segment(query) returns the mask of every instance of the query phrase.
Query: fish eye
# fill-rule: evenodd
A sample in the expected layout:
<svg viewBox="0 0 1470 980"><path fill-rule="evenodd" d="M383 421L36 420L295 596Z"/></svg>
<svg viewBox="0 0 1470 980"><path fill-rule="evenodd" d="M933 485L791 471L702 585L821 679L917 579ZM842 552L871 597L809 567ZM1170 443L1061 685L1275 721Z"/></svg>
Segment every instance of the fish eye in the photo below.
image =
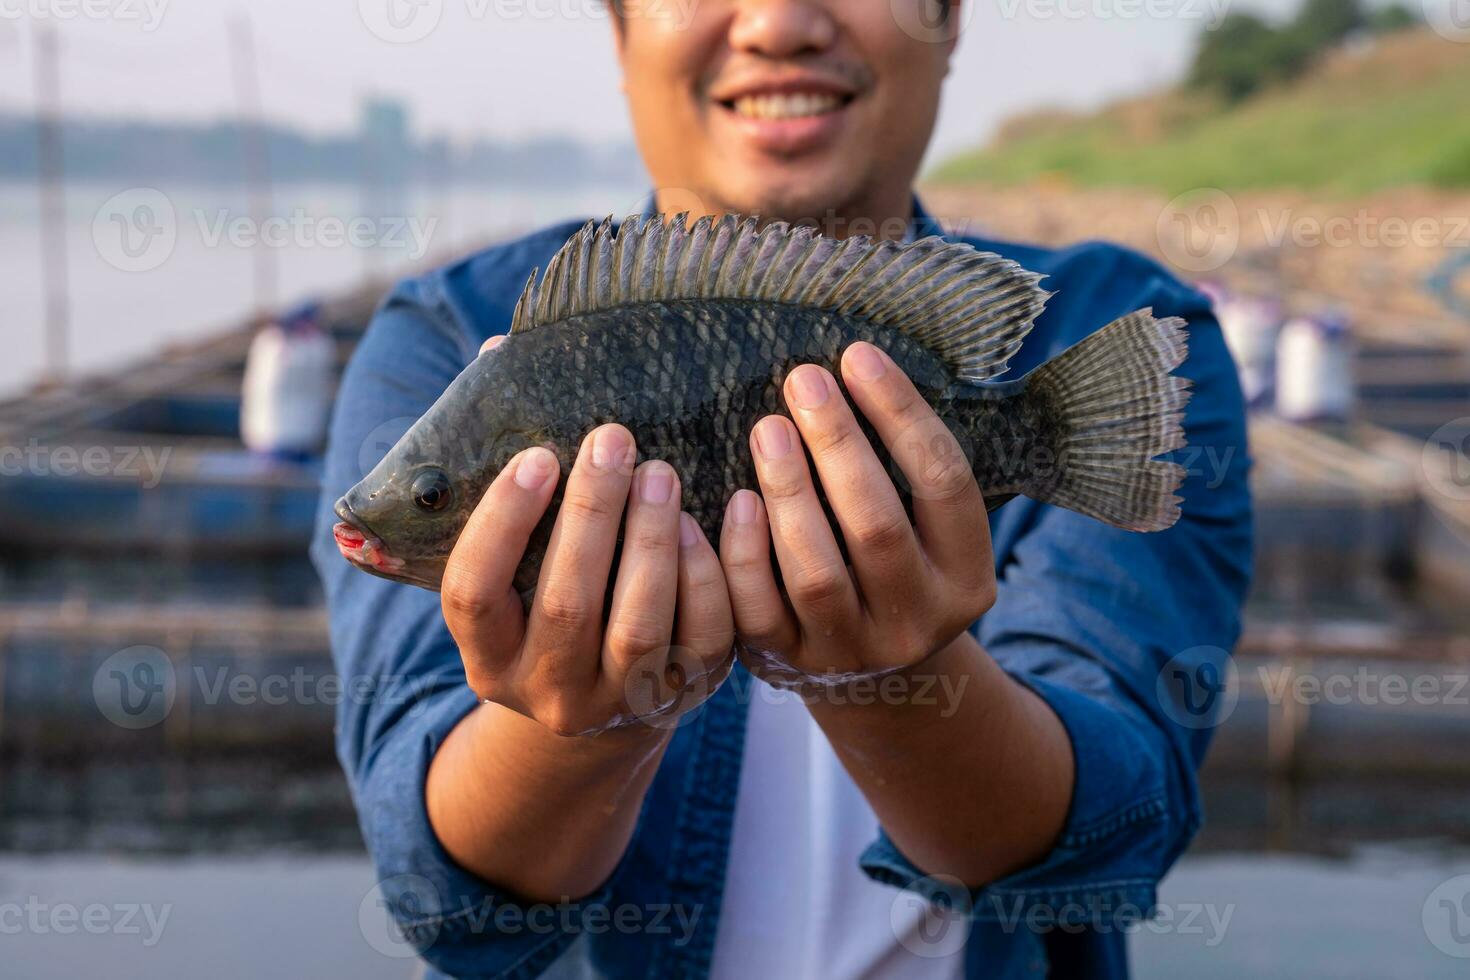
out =
<svg viewBox="0 0 1470 980"><path fill-rule="evenodd" d="M432 513L444 510L451 502L454 493L445 474L437 470L429 470L421 473L414 479L411 489L413 502L421 510Z"/></svg>

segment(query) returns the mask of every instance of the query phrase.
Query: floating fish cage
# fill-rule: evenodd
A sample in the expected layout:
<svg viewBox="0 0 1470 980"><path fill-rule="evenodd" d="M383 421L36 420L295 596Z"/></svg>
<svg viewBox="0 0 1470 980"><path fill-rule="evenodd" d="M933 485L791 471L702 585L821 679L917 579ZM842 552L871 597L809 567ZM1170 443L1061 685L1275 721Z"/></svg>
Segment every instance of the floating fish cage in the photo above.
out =
<svg viewBox="0 0 1470 980"><path fill-rule="evenodd" d="M183 555L285 555L299 553L311 532L319 482L319 463L274 458L249 452L239 443L241 379L254 330L247 325L210 341L181 348L112 377L81 382L0 405L0 445L7 453L4 479L0 479L0 548L9 553L72 551ZM339 364L344 363L370 316L379 292L372 288L325 307L322 318L337 343Z"/></svg>
<svg viewBox="0 0 1470 980"><path fill-rule="evenodd" d="M1411 345L1378 342L1365 345L1359 350L1354 367L1357 391L1357 415L1360 419L1419 440L1427 439L1447 425L1460 425L1463 436L1470 436L1470 354L1470 346L1441 344Z"/></svg>
<svg viewBox="0 0 1470 980"><path fill-rule="evenodd" d="M1420 509L1419 485L1412 470L1398 460L1383 457L1352 441L1347 427L1313 428L1262 416L1252 419L1250 433L1255 464L1252 479L1256 518L1256 593L1283 602L1306 602L1327 598L1367 601L1410 579L1414 572L1413 542Z"/></svg>
<svg viewBox="0 0 1470 980"><path fill-rule="evenodd" d="M111 746L136 751L330 743L335 696L320 585L306 555L318 498L320 461L289 460L251 452L240 441L241 383L255 326L246 324L207 341L184 346L112 375L43 390L0 405L0 447L7 453L0 483L0 748L12 764L40 752L65 754ZM334 342L339 367L347 361L382 293L368 287L323 306L320 320ZM134 725L104 707L126 695L135 670L139 681L170 677L173 691L167 712L147 725Z"/></svg>

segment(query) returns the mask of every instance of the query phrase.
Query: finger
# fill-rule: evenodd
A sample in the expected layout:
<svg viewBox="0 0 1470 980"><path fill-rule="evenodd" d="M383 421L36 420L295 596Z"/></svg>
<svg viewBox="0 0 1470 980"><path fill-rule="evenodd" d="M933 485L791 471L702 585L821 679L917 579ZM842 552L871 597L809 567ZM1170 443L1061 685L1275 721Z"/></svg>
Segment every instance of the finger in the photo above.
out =
<svg viewBox="0 0 1470 980"><path fill-rule="evenodd" d="M482 345L480 352L483 353L493 350L506 340L506 335L497 335L486 340Z"/></svg>
<svg viewBox="0 0 1470 980"><path fill-rule="evenodd" d="M678 571L678 605L675 619L674 652L665 668L665 686L670 698L679 698L682 709L687 710L708 698L724 680L733 663L734 627L730 597L719 559L699 524L690 514L681 514Z"/></svg>
<svg viewBox="0 0 1470 980"><path fill-rule="evenodd" d="M920 543L929 560L947 573L977 582L986 579L992 567L991 546L986 509L969 460L953 434L887 354L871 344L859 343L846 350L841 366L851 397L881 438L909 485Z"/></svg>
<svg viewBox="0 0 1470 980"><path fill-rule="evenodd" d="M791 421L781 416L768 416L756 425L752 438L757 474L785 587L796 615L807 632L823 636L850 635L853 625L860 621L862 609L828 519L818 499L798 433Z"/></svg>
<svg viewBox="0 0 1470 980"><path fill-rule="evenodd" d="M678 553L681 489L678 476L670 465L660 460L647 463L637 469L630 496L622 550L609 617L602 647L602 668L607 682L621 686L628 670L648 660L661 670L672 634L678 587Z"/></svg>
<svg viewBox="0 0 1470 980"><path fill-rule="evenodd" d="M722 530L719 555L737 633L742 643L761 651L791 651L798 647L800 639L799 629L776 584L771 551L771 533L765 508L759 495L749 490L740 490L729 502Z"/></svg>
<svg viewBox="0 0 1470 980"><path fill-rule="evenodd" d="M601 628L610 570L631 480L636 450L631 434L619 425L603 425L587 435L572 469L548 546L528 624L527 648L535 663L535 672L557 691L595 678L598 672Z"/></svg>
<svg viewBox="0 0 1470 980"><path fill-rule="evenodd" d="M483 683L510 665L523 640L524 618L521 600L512 582L533 530L543 516L558 482L559 466L553 453L539 446L520 453L500 472L474 509L448 560L441 588L441 602L447 625L460 648L472 688L484 698Z"/></svg>
<svg viewBox="0 0 1470 980"><path fill-rule="evenodd" d="M848 554L866 598L882 594L897 600L897 594L922 590L929 572L910 521L888 471L879 460L832 375L817 365L804 365L794 370L787 379L784 393L803 441L810 451L822 486L842 533ZM869 611L878 618L896 603L868 603Z"/></svg>

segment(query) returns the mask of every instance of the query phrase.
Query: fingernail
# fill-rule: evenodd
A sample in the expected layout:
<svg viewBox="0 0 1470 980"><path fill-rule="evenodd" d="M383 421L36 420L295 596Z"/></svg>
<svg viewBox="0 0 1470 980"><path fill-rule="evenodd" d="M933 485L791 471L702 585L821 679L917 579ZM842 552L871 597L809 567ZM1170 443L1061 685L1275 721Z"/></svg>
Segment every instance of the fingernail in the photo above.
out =
<svg viewBox="0 0 1470 980"><path fill-rule="evenodd" d="M755 428L757 446L762 456L769 460L778 460L791 452L791 442L789 432L785 422L780 417L772 416L761 421Z"/></svg>
<svg viewBox="0 0 1470 980"><path fill-rule="evenodd" d="M504 334L489 338L482 346L481 353L487 352L494 349L504 342L506 338Z"/></svg>
<svg viewBox="0 0 1470 980"><path fill-rule="evenodd" d="M639 493L644 502L651 504L666 504L672 495L674 480L673 471L666 465L652 465L644 468L640 476Z"/></svg>
<svg viewBox="0 0 1470 980"><path fill-rule="evenodd" d="M609 470L626 464L630 448L630 442L625 430L617 426L603 426L595 435L593 443L593 466L601 470Z"/></svg>
<svg viewBox="0 0 1470 980"><path fill-rule="evenodd" d="M859 342L848 349L847 357L852 373L858 380L866 382L874 381L882 377L887 369L885 356L873 345Z"/></svg>
<svg viewBox="0 0 1470 980"><path fill-rule="evenodd" d="M830 392L824 372L813 366L808 365L797 368L790 376L790 385L793 398L799 407L809 411L820 407L827 402Z"/></svg>
<svg viewBox="0 0 1470 980"><path fill-rule="evenodd" d="M730 509L730 516L735 525L748 525L754 522L756 515L756 496L752 491L742 490L733 497Z"/></svg>
<svg viewBox="0 0 1470 980"><path fill-rule="evenodd" d="M532 490L539 489L545 484L556 468L555 456L543 447L527 451L521 458L514 474L514 482L523 489Z"/></svg>
<svg viewBox="0 0 1470 980"><path fill-rule="evenodd" d="M702 536L702 531L698 524L690 514L682 513L680 521L680 548L689 548L698 544Z"/></svg>

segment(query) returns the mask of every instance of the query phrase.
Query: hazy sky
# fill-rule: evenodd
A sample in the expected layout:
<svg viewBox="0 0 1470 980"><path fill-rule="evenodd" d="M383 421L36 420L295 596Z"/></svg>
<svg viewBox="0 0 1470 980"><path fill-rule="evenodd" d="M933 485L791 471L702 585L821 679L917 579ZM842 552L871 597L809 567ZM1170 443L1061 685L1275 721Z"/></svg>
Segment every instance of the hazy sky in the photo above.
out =
<svg viewBox="0 0 1470 980"><path fill-rule="evenodd" d="M226 23L247 8L258 42L266 112L271 118L317 127L349 127L362 95L385 92L411 103L418 131L515 137L535 133L568 132L589 138L624 138L628 131L606 15L597 0L251 0L247 6L230 0L0 0L0 106L29 109L33 96L32 33L38 19L56 23L64 51L64 103L70 110L131 116L206 118L234 111ZM989 0L971 7L947 91L935 147L941 153L979 141L1006 115L1042 104L1084 107L1156 86L1181 74L1197 37L1231 0ZM1257 0L1248 6L1269 12L1294 9L1298 0ZM675 13L694 0L643 0L667 4Z"/></svg>

